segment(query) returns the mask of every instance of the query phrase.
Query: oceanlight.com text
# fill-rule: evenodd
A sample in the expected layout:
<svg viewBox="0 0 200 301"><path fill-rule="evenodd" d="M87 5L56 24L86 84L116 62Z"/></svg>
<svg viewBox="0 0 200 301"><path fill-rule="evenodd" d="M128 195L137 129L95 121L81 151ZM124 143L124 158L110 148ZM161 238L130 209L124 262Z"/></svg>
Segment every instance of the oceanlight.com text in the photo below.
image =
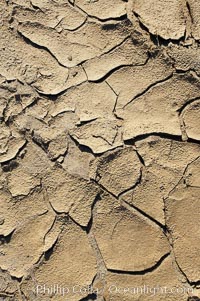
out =
<svg viewBox="0 0 200 301"><path fill-rule="evenodd" d="M37 285L35 290L37 295L57 295L64 296L77 294L85 296L85 295L90 294L102 295L106 292L113 295L115 294L120 295L127 295L125 294L134 295L172 295L193 294L193 288L186 286L168 287L170 286L161 286L157 285L153 286L148 285L138 286L124 286L124 287L114 284L107 286L103 286L96 288L90 285L86 286L74 285L71 286L55 284L53 285L39 284L41 285Z"/></svg>

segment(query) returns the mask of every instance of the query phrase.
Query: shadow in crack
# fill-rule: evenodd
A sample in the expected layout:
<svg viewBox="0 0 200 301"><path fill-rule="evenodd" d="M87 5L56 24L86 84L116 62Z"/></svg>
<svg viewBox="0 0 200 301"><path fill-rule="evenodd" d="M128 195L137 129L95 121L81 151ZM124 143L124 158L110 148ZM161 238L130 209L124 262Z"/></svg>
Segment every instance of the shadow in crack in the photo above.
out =
<svg viewBox="0 0 200 301"><path fill-rule="evenodd" d="M91 294L84 298L79 301L88 301L97 300L97 296L94 292L93 294Z"/></svg>

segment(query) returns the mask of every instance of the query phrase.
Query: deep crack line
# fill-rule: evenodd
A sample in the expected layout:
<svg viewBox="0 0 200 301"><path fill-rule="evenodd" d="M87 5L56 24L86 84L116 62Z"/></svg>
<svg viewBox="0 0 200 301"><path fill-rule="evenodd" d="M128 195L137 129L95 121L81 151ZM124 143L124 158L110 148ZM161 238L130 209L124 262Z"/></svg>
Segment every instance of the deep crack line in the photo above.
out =
<svg viewBox="0 0 200 301"><path fill-rule="evenodd" d="M158 227L162 229L164 235L166 236L167 230L166 226L161 223L145 212L136 206L135 206L132 204L130 204L122 198L121 201L121 205L131 212L134 210L135 211L152 222Z"/></svg>
<svg viewBox="0 0 200 301"><path fill-rule="evenodd" d="M124 140L125 145L131 145L136 143L136 142L144 140L148 138L149 137L154 136L164 139L174 140L179 142L183 142L182 139L181 135L175 135L166 133L158 132L152 132L150 133L138 135L136 137Z"/></svg>
<svg viewBox="0 0 200 301"><path fill-rule="evenodd" d="M111 21L115 22L117 21L121 21L128 20L127 17L127 13L125 13L122 15L118 17L112 18L113 17L107 18L105 18L103 19L96 16L94 16L90 14L89 14L83 9L76 4L75 0L72 3L71 1L73 0L68 0L68 3L73 7L75 7L83 13L85 14L92 19L93 19L100 22L105 23Z"/></svg>
<svg viewBox="0 0 200 301"><path fill-rule="evenodd" d="M168 252L159 259L156 264L151 267L141 271L127 271L111 269L108 269L109 272L118 274L127 275L146 275L146 274L154 272L159 266L160 268L160 266L167 257L169 257L170 253L171 252Z"/></svg>
<svg viewBox="0 0 200 301"><path fill-rule="evenodd" d="M46 47L38 44L34 42L29 38L25 35L18 29L17 31L19 35L24 41L25 43L29 44L33 47L38 49L42 49L48 52L51 56L52 57L54 58L59 65L67 69L68 70L69 68L62 64L52 52Z"/></svg>
<svg viewBox="0 0 200 301"><path fill-rule="evenodd" d="M198 100L200 100L200 96L198 96L196 97L191 99L186 102L185 103L181 108L177 110L177 111L179 115L180 116L187 107L188 106L194 102Z"/></svg>
<svg viewBox="0 0 200 301"><path fill-rule="evenodd" d="M155 82L150 85L145 89L141 92L139 93L132 99L127 103L124 105L123 109L124 109L135 100L147 93L147 92L158 85L167 81L172 78L174 74L173 75L173 71L170 75L165 78L161 80L159 80Z"/></svg>

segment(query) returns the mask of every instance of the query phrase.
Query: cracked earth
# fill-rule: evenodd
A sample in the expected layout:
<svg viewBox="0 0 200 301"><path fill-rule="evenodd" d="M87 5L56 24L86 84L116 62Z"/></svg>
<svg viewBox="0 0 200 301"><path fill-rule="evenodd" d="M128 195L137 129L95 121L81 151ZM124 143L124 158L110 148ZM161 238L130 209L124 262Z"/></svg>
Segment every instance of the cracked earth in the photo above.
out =
<svg viewBox="0 0 200 301"><path fill-rule="evenodd" d="M89 0L0 0L0 211L0 301L92 301L152 301L152 296L119 291L113 293L109 289L113 284L120 288L149 286L188 288L180 294L155 294L153 301L189 301L200 300L200 132L200 0ZM55 284L66 286L93 287L93 292L69 293L66 297L53 293L37 294L36 287L43 284L49 287Z"/></svg>

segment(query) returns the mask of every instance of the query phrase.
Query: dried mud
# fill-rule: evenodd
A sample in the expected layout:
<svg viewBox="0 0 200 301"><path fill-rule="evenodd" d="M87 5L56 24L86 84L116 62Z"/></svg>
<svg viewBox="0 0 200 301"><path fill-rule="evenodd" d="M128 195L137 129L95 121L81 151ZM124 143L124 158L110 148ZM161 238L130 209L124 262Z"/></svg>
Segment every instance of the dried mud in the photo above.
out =
<svg viewBox="0 0 200 301"><path fill-rule="evenodd" d="M163 293L159 290L153 297L155 301L175 301L200 300L200 155L200 2L196 0L114 0L0 0L0 230L0 301L79 301L83 300L116 301L151 301L153 292L134 294L129 288L151 287L184 288L184 291ZM65 295L48 289L54 285L69 288ZM71 291L75 285L78 291Z"/></svg>

